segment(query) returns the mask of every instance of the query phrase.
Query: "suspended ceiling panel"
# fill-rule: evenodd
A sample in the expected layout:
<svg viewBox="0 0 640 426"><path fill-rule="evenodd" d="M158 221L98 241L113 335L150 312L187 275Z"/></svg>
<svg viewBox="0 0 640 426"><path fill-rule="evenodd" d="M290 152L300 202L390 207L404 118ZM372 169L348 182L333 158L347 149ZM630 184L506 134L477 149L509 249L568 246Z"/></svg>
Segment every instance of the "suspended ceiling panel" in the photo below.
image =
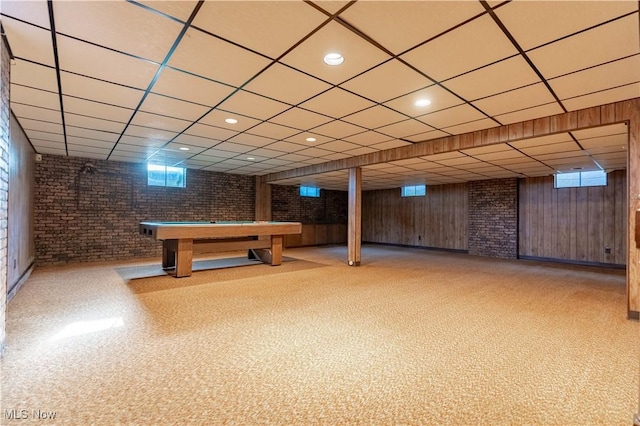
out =
<svg viewBox="0 0 640 426"><path fill-rule="evenodd" d="M192 168L253 175L282 171L565 112L640 96L640 6L634 1L481 2L477 1L233 1L53 2L3 0L0 18L11 52L11 108L37 152L140 163L151 161ZM600 134L578 133L515 142L492 151L468 151L397 165L373 179L372 166L365 167L366 188L385 188L408 182L442 183L511 176L536 176L583 167L609 170L626 167L625 124ZM344 172L312 179L331 188L346 188ZM345 61L337 67L325 64L322 57L329 52L341 53ZM431 102L417 107L417 99Z"/></svg>

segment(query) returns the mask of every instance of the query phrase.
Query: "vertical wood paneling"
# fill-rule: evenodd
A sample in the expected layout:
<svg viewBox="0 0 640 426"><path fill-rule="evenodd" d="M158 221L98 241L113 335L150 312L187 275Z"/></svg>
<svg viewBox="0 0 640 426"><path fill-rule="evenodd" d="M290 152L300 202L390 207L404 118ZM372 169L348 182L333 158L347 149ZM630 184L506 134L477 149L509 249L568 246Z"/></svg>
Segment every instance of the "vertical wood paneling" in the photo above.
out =
<svg viewBox="0 0 640 426"><path fill-rule="evenodd" d="M364 241L441 248L467 250L467 216L468 202L467 184L446 185L428 186L426 197L401 197L399 189L369 191L363 192L362 223Z"/></svg>
<svg viewBox="0 0 640 426"><path fill-rule="evenodd" d="M601 263L622 264L626 263L624 242L626 238L625 221L622 219L626 203L625 194L625 181L626 171L609 172L607 187L566 188L554 189L553 177L539 177L520 180L519 188L520 192L519 205L519 248L521 256L528 256ZM605 254L605 247L611 247L611 253Z"/></svg>
<svg viewBox="0 0 640 426"><path fill-rule="evenodd" d="M362 172L361 168L358 167L349 169L348 200L348 235L347 239L348 247L348 264L352 266L357 266L361 263L362 208Z"/></svg>

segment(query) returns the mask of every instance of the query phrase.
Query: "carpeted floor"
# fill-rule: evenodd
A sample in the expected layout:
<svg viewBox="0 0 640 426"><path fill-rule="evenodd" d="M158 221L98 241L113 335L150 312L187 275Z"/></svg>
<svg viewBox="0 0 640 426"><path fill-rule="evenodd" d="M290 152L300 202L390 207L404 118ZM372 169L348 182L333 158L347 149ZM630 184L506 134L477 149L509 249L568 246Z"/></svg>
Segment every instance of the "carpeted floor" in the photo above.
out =
<svg viewBox="0 0 640 426"><path fill-rule="evenodd" d="M159 260L38 268L8 306L7 345L1 371L1 424L144 425L364 424L369 425L630 425L638 403L638 323L626 319L624 271L494 259L398 247L364 246L362 267L346 267L346 247L288 249L282 266L257 265L200 271L180 280L160 273Z"/></svg>

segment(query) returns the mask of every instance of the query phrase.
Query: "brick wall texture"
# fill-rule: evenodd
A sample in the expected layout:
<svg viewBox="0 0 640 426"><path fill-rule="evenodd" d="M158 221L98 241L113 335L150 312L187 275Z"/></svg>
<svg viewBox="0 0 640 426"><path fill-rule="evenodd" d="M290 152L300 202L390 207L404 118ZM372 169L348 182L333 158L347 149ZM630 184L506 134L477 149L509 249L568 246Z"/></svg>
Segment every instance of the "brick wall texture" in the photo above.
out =
<svg viewBox="0 0 640 426"><path fill-rule="evenodd" d="M188 221L253 220L255 212L255 177L187 169L187 188L171 188L147 186L147 174L145 165L139 164L47 155L36 165L35 216L36 265L48 265L76 262L112 260L134 257L151 257L161 255L161 243L138 234L138 226L140 221ZM95 165L96 173L81 173L87 161Z"/></svg>
<svg viewBox="0 0 640 426"><path fill-rule="evenodd" d="M271 202L272 214L272 220L279 221L297 221L305 223L327 224L332 223L347 223L348 211L348 193L343 191L320 190L320 197L301 197L299 194L299 187L293 186L272 185L272 198Z"/></svg>
<svg viewBox="0 0 640 426"><path fill-rule="evenodd" d="M518 238L518 183L517 178L475 181L469 182L468 217L468 245L470 254L493 257L506 258L517 258L518 250L517 242Z"/></svg>
<svg viewBox="0 0 640 426"><path fill-rule="evenodd" d="M7 263L8 251L7 253L8 241L7 234L8 224L7 220L8 214L8 187L9 165L9 148L10 114L9 96L10 84L10 59L8 49L3 39L0 46L0 153L0 284L0 353L3 353L6 333L5 334L7 295Z"/></svg>

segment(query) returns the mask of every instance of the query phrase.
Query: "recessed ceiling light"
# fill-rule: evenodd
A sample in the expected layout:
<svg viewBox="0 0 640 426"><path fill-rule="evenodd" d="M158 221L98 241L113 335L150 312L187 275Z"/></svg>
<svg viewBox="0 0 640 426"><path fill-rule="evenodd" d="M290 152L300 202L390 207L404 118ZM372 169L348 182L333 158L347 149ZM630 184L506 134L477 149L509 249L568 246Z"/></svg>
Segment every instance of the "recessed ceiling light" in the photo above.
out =
<svg viewBox="0 0 640 426"><path fill-rule="evenodd" d="M419 107L428 106L432 103L431 102L429 99L419 99L414 102L414 105Z"/></svg>
<svg viewBox="0 0 640 426"><path fill-rule="evenodd" d="M255 158L253 157L247 157L247 160L255 160Z"/></svg>
<svg viewBox="0 0 640 426"><path fill-rule="evenodd" d="M313 137L308 137L307 139L306 137L306 141L311 142L315 142L317 139Z"/></svg>
<svg viewBox="0 0 640 426"><path fill-rule="evenodd" d="M341 54L333 52L328 54L324 56L323 61L328 65L334 66L342 64L344 62L344 58Z"/></svg>
<svg viewBox="0 0 640 426"><path fill-rule="evenodd" d="M191 149L187 147L179 147L179 150L185 151L189 151Z"/></svg>
<svg viewBox="0 0 640 426"><path fill-rule="evenodd" d="M238 123L238 120L233 118L229 118L225 119L225 122L230 124L234 124Z"/></svg>

